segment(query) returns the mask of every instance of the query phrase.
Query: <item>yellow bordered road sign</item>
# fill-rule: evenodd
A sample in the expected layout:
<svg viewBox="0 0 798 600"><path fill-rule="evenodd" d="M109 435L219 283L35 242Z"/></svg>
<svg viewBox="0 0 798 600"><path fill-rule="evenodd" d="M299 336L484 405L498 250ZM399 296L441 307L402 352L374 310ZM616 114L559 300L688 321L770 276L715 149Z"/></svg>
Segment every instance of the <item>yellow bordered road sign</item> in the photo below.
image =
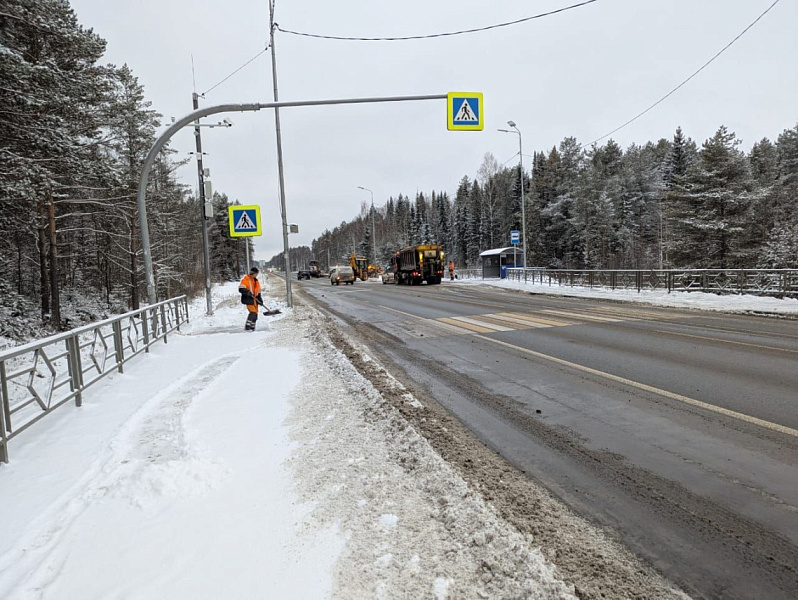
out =
<svg viewBox="0 0 798 600"><path fill-rule="evenodd" d="M480 131L484 129L484 117L483 94L478 92L449 92L447 95L447 129L451 131L465 130L468 131Z"/></svg>
<svg viewBox="0 0 798 600"><path fill-rule="evenodd" d="M256 205L251 205L247 206L228 206L229 230L231 237L241 237L262 236L262 230L260 216L260 207Z"/></svg>

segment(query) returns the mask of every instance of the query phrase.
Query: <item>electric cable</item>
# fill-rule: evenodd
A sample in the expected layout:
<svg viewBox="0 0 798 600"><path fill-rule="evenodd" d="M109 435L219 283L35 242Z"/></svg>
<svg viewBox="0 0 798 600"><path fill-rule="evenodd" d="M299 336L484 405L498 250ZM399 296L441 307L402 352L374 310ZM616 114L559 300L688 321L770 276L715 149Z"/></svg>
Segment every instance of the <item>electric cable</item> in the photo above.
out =
<svg viewBox="0 0 798 600"><path fill-rule="evenodd" d="M223 79L207 90L198 96L204 97L207 93L211 92L211 91L225 82L255 60L269 49L268 43L265 48L260 51L254 56Z"/></svg>
<svg viewBox="0 0 798 600"><path fill-rule="evenodd" d="M650 106L623 124L590 143L591 146L596 143L608 137L624 128L646 114L676 92L701 72L714 61L746 33L772 9L781 1L776 0L763 12L739 34L696 71L665 95Z"/></svg>
<svg viewBox="0 0 798 600"><path fill-rule="evenodd" d="M584 6L595 2L598 0L587 0L576 4L551 11L515 20L477 28L432 34L409 36L381 37L353 37L326 35L301 32L285 29L275 23L275 28L285 33L299 36L323 39L343 41L401 41L425 39L460 35L465 34L481 32L493 29L505 27L549 16Z"/></svg>
<svg viewBox="0 0 798 600"><path fill-rule="evenodd" d="M501 168L503 167L512 160L516 158L519 154L517 151L514 155L502 163L499 168Z"/></svg>

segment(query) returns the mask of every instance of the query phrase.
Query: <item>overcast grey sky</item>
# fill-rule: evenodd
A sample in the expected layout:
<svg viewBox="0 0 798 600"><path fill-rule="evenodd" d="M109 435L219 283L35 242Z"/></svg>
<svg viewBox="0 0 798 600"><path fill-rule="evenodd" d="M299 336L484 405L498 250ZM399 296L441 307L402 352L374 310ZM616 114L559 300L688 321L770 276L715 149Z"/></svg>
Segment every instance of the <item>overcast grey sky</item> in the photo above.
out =
<svg viewBox="0 0 798 600"><path fill-rule="evenodd" d="M639 113L691 74L753 21L774 0L600 0L590 5L550 17L487 32L417 41L355 42L316 40L277 32L278 81L281 101L476 91L484 92L486 126L484 132L447 132L445 101L285 109L281 111L288 220L300 226L300 234L290 236L291 246L308 244L323 231L356 216L369 194L356 186L373 189L375 204L381 206L389 196L435 190L453 193L462 175L475 176L485 152L492 152L501 164L517 152L517 137L495 131L512 118L523 132L524 154L552 147L569 135L586 145ZM130 66L164 120L191 112L193 53L198 93L204 92L261 50L268 39L268 0L71 0L80 22L108 40L106 61ZM699 144L724 123L742 139L744 150L763 137L775 138L798 121L798 35L798 2L782 0L759 23L696 78L643 118L612 136L622 147L670 136L678 125ZM416 35L473 28L521 18L572 4L577 0L402 0L276 0L276 21L282 28L314 33L363 37ZM261 206L265 235L256 239L256 258L268 258L282 250L273 112L231 114L232 129L203 129L203 143L215 190L226 192L232 200ZM201 101L201 105L272 101L271 66L268 51ZM172 146L184 156L194 148L190 130L174 137ZM196 187L196 167L191 164L180 171L181 180Z"/></svg>

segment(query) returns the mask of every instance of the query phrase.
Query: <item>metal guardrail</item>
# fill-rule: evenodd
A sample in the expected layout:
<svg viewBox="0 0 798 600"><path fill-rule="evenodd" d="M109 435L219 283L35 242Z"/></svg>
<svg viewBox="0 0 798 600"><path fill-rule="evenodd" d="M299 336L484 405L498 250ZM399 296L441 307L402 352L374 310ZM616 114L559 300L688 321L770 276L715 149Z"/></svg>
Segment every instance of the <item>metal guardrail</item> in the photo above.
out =
<svg viewBox="0 0 798 600"><path fill-rule="evenodd" d="M9 459L8 442L51 412L74 398L76 406L81 406L84 390L115 370L122 374L124 363L143 352L148 352L151 345L162 338L166 344L168 334L189 320L187 296L181 296L102 321L4 351L0 353L0 460L7 463Z"/></svg>
<svg viewBox="0 0 798 600"><path fill-rule="evenodd" d="M507 272L508 279L546 285L616 289L656 290L663 289L669 291L697 291L721 294L748 294L781 297L798 297L798 269L683 269L661 270L570 270L509 268Z"/></svg>

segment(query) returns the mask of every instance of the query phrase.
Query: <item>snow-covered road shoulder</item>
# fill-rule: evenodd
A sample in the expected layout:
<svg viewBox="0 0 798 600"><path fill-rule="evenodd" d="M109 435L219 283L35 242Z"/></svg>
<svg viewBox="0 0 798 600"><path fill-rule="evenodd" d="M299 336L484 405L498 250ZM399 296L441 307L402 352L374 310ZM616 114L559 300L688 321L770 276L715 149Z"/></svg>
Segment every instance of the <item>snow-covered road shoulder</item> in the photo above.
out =
<svg viewBox="0 0 798 600"><path fill-rule="evenodd" d="M310 336L304 356L304 377L292 396L292 408L288 423L298 446L290 459L302 499L316 504L309 523L324 528L336 523L347 535L346 547L335 568L334 598L574 598L573 587L560 581L554 568L531 541L501 519L395 410L386 403L380 394L326 338L323 331L330 323L311 310L298 308L291 325L293 336L303 330ZM422 412L424 407L407 394L407 402Z"/></svg>

